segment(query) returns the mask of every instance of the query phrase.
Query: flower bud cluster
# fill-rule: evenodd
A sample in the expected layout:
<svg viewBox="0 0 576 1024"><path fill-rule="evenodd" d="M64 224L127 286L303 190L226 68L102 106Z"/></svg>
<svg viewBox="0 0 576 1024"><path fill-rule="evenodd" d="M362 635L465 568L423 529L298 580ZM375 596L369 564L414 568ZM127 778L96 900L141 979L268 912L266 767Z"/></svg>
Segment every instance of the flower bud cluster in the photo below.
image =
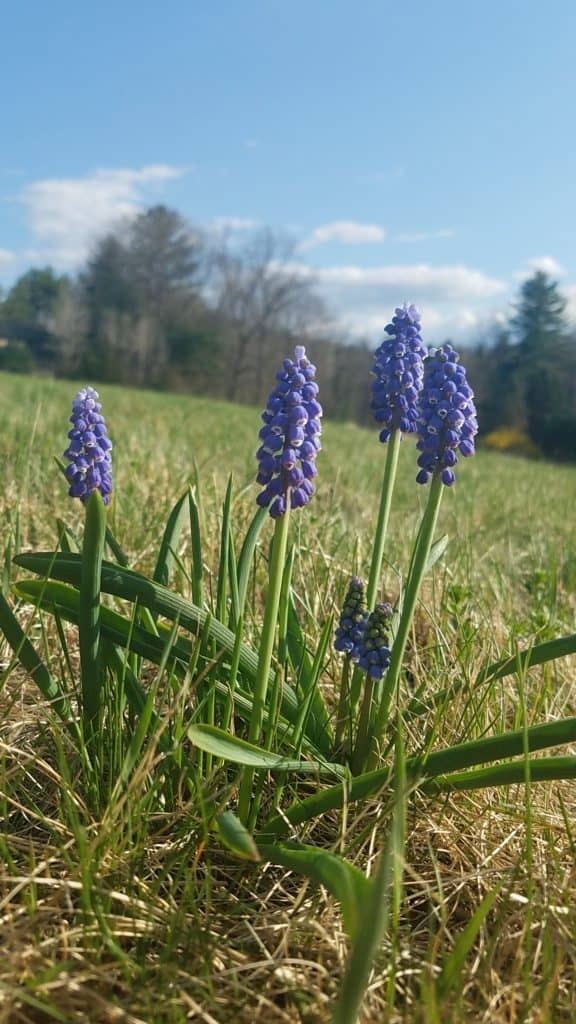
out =
<svg viewBox="0 0 576 1024"><path fill-rule="evenodd" d="M335 632L334 646L336 650L348 654L354 661L358 657L357 646L361 640L366 625L368 614L365 602L363 581L355 575L350 581L343 605L338 627Z"/></svg>
<svg viewBox="0 0 576 1024"><path fill-rule="evenodd" d="M390 661L389 634L389 627L393 609L387 602L376 606L369 616L360 641L357 648L359 667L366 671L371 678L380 679L389 665Z"/></svg>
<svg viewBox="0 0 576 1024"><path fill-rule="evenodd" d="M99 491L105 504L109 504L112 491L112 471L111 454L112 444L107 434L106 424L101 412L98 392L89 385L79 391L73 401L70 420L72 427L68 434L70 442L64 454L69 463L65 472L69 485L69 495L86 502L94 491Z"/></svg>
<svg viewBox="0 0 576 1024"><path fill-rule="evenodd" d="M317 475L316 456L321 447L320 441L322 408L317 399L318 387L315 381L316 367L307 359L304 346L295 346L295 360L285 359L282 368L277 374L277 383L270 395L262 417L264 424L259 433L261 445L257 453L258 467L257 482L265 487L256 499L260 506L268 508L273 519L284 515L288 506L296 508L306 505L315 490L313 479Z"/></svg>
<svg viewBox="0 0 576 1024"><path fill-rule="evenodd" d="M458 463L457 450L464 457L470 457L475 451L474 438L478 430L473 390L468 384L465 370L458 362L458 355L449 343L431 353L425 364L424 382L420 398L420 412L417 448L421 453L418 459L420 470L416 478L418 483L425 484L433 474L439 474L444 485L451 486L455 480L454 466Z"/></svg>
<svg viewBox="0 0 576 1024"><path fill-rule="evenodd" d="M423 378L423 361L427 353L420 334L421 325L419 313L415 305L405 305L396 309L391 323L386 326L385 331L391 337L385 338L374 354L371 408L377 421L382 424L380 441L387 442L393 430L399 429L403 433L416 432L418 417L418 400Z"/></svg>

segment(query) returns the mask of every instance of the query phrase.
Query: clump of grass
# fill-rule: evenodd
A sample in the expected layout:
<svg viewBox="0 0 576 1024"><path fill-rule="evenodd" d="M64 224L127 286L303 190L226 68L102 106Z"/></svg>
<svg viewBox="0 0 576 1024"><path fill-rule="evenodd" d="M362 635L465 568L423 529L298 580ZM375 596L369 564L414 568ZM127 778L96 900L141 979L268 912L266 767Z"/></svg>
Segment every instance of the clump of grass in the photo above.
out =
<svg viewBox="0 0 576 1024"><path fill-rule="evenodd" d="M65 484L52 462L71 392L66 384L2 377L6 487L0 497L6 522L4 590L14 581L13 557L38 578L19 581L9 601L2 649L1 840L0 914L9 956L0 977L2 1008L6 1020L235 1020L353 1020L362 999L364 1020L507 1019L520 1012L551 1021L572 1019L574 918L569 897L574 862L573 787L568 781L541 786L538 776L570 774L565 743L574 743L570 643L553 646L574 620L570 559L574 470L481 453L466 469L466 480L442 499L442 530L450 536L448 554L420 555L427 579L416 589L417 613L409 622L376 753L365 752L381 775L366 772L361 749L353 779L333 739L342 662L330 645L333 618L351 572L369 575L381 463L369 433L328 424L324 434L323 487L293 525L278 573L276 640L262 719L248 746L262 620L268 592L269 530L250 504L254 412L192 399L104 389L115 448L117 492L108 517L104 566L97 572L100 634L95 650L102 687L93 741L83 739L81 672L77 639L82 581L82 514L62 500ZM413 485L413 453L401 445L379 587L386 598L400 596L424 507ZM364 945L364 963L375 963L349 1000L346 965ZM232 824L221 813L236 808L239 776L255 770L248 806ZM377 909L368 936L364 928L366 899ZM506 735L491 763L486 739ZM227 448L227 465L214 465L213 452ZM551 762L555 742L564 760ZM32 547L50 554L19 554Z"/></svg>

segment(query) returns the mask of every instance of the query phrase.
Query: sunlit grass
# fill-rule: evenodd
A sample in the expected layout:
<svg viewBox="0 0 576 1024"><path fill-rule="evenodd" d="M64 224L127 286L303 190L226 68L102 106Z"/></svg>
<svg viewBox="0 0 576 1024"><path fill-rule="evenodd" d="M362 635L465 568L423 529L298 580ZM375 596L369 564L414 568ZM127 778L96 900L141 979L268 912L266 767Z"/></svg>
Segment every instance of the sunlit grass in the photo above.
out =
<svg viewBox="0 0 576 1024"><path fill-rule="evenodd" d="M218 776L208 791L170 793L170 811L151 813L150 779L159 755L154 739L145 746L127 785L98 818L86 805L35 690L1 647L2 669L0 912L8 957L0 972L0 1005L6 1020L259 1021L329 1020L347 950L337 908L325 894L276 867L259 874L222 854L203 814L204 800L221 795ZM521 1012L549 1022L572 1020L576 919L572 897L575 867L574 796L571 783L462 793L433 804L418 794L407 816L406 892L393 961L385 943L368 1001L368 1020L509 1020ZM461 683L460 695L431 716L408 719L408 736L422 741L424 728L433 747L523 726L522 703L514 677L477 690L471 685L481 668L502 653L574 630L576 578L575 469L482 453L462 466L456 486L444 496L441 528L451 536L447 554L425 586L410 645L410 682L415 692L425 682L428 694ZM135 567L150 572L171 506L190 481L198 484L202 505L205 567L215 589L222 504L229 472L234 474L233 529L239 538L253 515L257 411L194 398L100 388L113 442L116 490L110 523ZM317 495L305 512L294 516L298 545L294 587L305 632L313 641L342 596L352 568L366 575L385 455L374 434L351 425L326 424ZM4 525L5 585L15 549L54 548L57 516L80 535L83 510L70 500L52 457L64 449L66 425L74 384L5 376L0 378L1 517ZM317 821L311 835L367 868L384 844L391 806L383 799ZM415 486L414 448L403 441L397 490L385 554L384 597L396 597L399 567L406 564L427 494ZM528 723L575 714L574 658L531 671L522 681ZM437 985L438 976L475 909L506 873L510 895L491 910L453 985ZM63 677L77 672L70 629L71 664L64 665L50 629L23 608L33 638ZM264 557L271 532L263 529L245 628L247 637L260 630ZM168 692L151 672L161 707L177 718L181 695ZM322 681L328 695L339 676L340 660L332 655ZM182 570L189 568L190 552L182 545ZM178 571L175 582L186 591L186 571Z"/></svg>

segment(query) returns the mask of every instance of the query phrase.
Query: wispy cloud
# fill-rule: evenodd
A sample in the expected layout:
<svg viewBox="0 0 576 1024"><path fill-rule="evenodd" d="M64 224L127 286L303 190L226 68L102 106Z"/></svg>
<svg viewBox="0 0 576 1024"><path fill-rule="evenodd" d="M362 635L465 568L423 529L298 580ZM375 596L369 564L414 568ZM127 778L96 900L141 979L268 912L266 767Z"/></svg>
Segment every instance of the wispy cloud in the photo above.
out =
<svg viewBox="0 0 576 1024"><path fill-rule="evenodd" d="M313 231L310 236L301 243L300 249L305 250L333 242L346 245L367 244L382 242L386 236L386 232L380 225L362 223L351 221L342 220L328 223L320 226Z"/></svg>
<svg viewBox="0 0 576 1024"><path fill-rule="evenodd" d="M29 224L35 240L35 256L62 268L74 268L85 258L94 240L124 218L132 217L169 182L183 175L185 170L166 164L156 164L137 169L100 169L80 178L45 179L27 186L20 195L20 199L27 209Z"/></svg>
<svg viewBox="0 0 576 1024"><path fill-rule="evenodd" d="M221 216L213 220L210 226L212 230L218 233L233 232L241 232L253 230L260 226L260 222L254 219L235 216Z"/></svg>
<svg viewBox="0 0 576 1024"><path fill-rule="evenodd" d="M314 280L334 314L334 328L341 327L352 335L378 338L398 302L414 301L422 310L426 341L433 344L451 337L458 340L492 327L499 319L499 306L508 291L508 284L486 274L480 270L463 265L447 265L435 267L424 264L387 265L372 267L349 265L315 268L295 261L285 265L288 271Z"/></svg>
<svg viewBox="0 0 576 1024"><path fill-rule="evenodd" d="M455 233L453 229L448 228L445 228L430 232L402 232L395 236L394 240L403 243L416 243L429 240L448 238L454 237Z"/></svg>
<svg viewBox="0 0 576 1024"><path fill-rule="evenodd" d="M15 254L8 250L0 248L0 267L9 265L13 262L15 258Z"/></svg>

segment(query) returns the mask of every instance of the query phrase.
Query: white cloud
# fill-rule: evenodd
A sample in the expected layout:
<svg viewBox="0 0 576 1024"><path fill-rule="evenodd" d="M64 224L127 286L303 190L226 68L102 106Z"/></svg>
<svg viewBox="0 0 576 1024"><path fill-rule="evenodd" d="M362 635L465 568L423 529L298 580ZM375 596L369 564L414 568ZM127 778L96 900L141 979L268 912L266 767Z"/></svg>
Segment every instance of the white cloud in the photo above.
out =
<svg viewBox="0 0 576 1024"><path fill-rule="evenodd" d="M565 269L557 260L550 256L545 256L529 260L526 268L515 272L513 276L517 280L524 280L537 271L541 271L554 278L564 277L567 272Z"/></svg>
<svg viewBox="0 0 576 1024"><path fill-rule="evenodd" d="M483 311L464 306L456 309L446 306L425 303L420 305L423 325L423 335L425 342L433 345L441 343L449 338L459 344L463 341L468 341L481 334L487 333L502 323L502 314L493 310ZM369 308L344 309L339 312L337 323L353 336L371 338L376 346L381 340L385 326L389 321L392 310L383 304L381 309Z"/></svg>
<svg viewBox="0 0 576 1024"><path fill-rule="evenodd" d="M395 241L403 243L415 243L435 239L450 238L454 237L455 233L453 229L445 228L430 232L416 232L412 233L408 232L400 233L395 237Z"/></svg>
<svg viewBox="0 0 576 1024"><path fill-rule="evenodd" d="M10 264L15 258L15 254L8 250L0 248L0 266L4 266Z"/></svg>
<svg viewBox="0 0 576 1024"><path fill-rule="evenodd" d="M283 264L286 272L300 275L315 282L333 313L333 326L342 328L351 334L377 338L397 305L405 301L414 302L422 311L426 342L437 345L450 336L458 342L492 328L498 321L499 312L492 300L499 302L508 290L507 284L478 270L461 265L433 267L415 264L366 267L356 265L314 268L300 261Z"/></svg>
<svg viewBox="0 0 576 1024"><path fill-rule="evenodd" d="M137 169L100 169L81 178L48 179L35 182L24 189L19 198L27 208L30 227L36 242L35 252L43 259L63 268L74 268L85 258L94 240L121 220L135 215L152 195L168 182L183 175L184 170L165 164L156 164Z"/></svg>
<svg viewBox="0 0 576 1024"><path fill-rule="evenodd" d="M315 229L309 237L303 241L300 247L303 250L334 242L341 244L369 244L382 242L386 236L386 232L381 226L374 224L366 224L345 220L330 222Z"/></svg>
<svg viewBox="0 0 576 1024"><path fill-rule="evenodd" d="M375 290L382 300L387 301L392 294L396 303L405 297L417 302L423 298L454 300L490 298L506 291L506 284L479 271L461 265L434 267L426 265L389 265L370 267L355 265L344 265L314 269L304 264L293 263L289 269L304 276L314 277L324 285L338 289Z"/></svg>

